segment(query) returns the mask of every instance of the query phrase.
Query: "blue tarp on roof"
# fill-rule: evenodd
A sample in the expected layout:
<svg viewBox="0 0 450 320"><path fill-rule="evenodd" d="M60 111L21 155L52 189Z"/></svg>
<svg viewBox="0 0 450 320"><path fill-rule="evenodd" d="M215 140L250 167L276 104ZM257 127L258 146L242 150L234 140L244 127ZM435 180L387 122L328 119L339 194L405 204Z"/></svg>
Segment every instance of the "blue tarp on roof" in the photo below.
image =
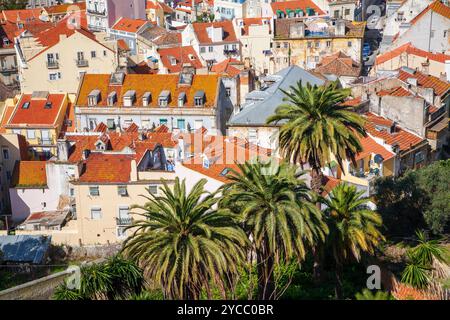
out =
<svg viewBox="0 0 450 320"><path fill-rule="evenodd" d="M42 236L20 235L14 236L0 236L0 249L3 254L3 259L5 262L28 263L38 264L42 263L49 248L51 240L51 237Z"/></svg>

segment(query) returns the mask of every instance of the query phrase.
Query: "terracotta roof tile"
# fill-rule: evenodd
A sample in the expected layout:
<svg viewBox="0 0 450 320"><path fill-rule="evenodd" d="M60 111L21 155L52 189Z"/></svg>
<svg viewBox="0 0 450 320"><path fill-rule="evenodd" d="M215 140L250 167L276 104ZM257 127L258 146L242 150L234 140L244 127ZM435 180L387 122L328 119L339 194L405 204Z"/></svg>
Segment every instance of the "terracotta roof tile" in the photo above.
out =
<svg viewBox="0 0 450 320"><path fill-rule="evenodd" d="M324 56L321 61L313 71L324 74L333 74L339 76L351 76L356 77L360 75L361 69L360 65L349 57L340 51L339 52L329 56Z"/></svg>
<svg viewBox="0 0 450 320"><path fill-rule="evenodd" d="M396 87L394 88L388 89L384 89L377 92L377 95L380 96L393 96L400 97L409 96L413 96L413 94L407 90L402 87Z"/></svg>
<svg viewBox="0 0 450 320"><path fill-rule="evenodd" d="M79 182L96 183L126 183L130 181L131 163L133 156L129 155L108 154L100 153L91 153L84 164L83 171L78 180Z"/></svg>
<svg viewBox="0 0 450 320"><path fill-rule="evenodd" d="M421 72L412 70L411 72L404 68L399 69L398 78L399 79L405 82L409 78L413 78L417 79L417 84L422 87L434 89L436 95L441 96L447 93L450 89L450 83L442 80L437 77L431 75L427 75Z"/></svg>
<svg viewBox="0 0 450 320"><path fill-rule="evenodd" d="M241 73L241 70L232 65L241 64L241 62L237 60L232 58L229 58L224 60L223 61L212 66L211 71L216 73L219 74L224 74L233 77Z"/></svg>
<svg viewBox="0 0 450 320"><path fill-rule="evenodd" d="M16 163L12 179L11 186L15 188L26 187L43 187L43 188L47 187L46 165L46 161L21 161Z"/></svg>
<svg viewBox="0 0 450 320"><path fill-rule="evenodd" d="M232 22L228 20L223 21L219 21L207 23L192 23L196 35L200 44L209 44L213 43L212 39L208 35L207 28L211 27L218 28L222 28L223 32L223 38L221 42L238 42L233 26Z"/></svg>
<svg viewBox="0 0 450 320"><path fill-rule="evenodd" d="M7 21L15 23L20 22L29 22L39 20L42 10L42 8L36 8L32 9L10 10L3 10L2 13L3 19Z"/></svg>
<svg viewBox="0 0 450 320"><path fill-rule="evenodd" d="M23 94L16 106L13 114L6 125L11 126L24 124L29 125L37 125L54 126L58 125L56 122L60 112L65 112L66 101L67 99L66 94L49 94L46 99L40 99L32 98L32 94ZM29 104L27 109L24 108L24 104ZM47 103L51 103L51 107L47 107Z"/></svg>
<svg viewBox="0 0 450 320"><path fill-rule="evenodd" d="M189 64L196 69L201 69L203 66L200 59L192 46L183 46L185 47L162 48L158 49L158 52L161 58L162 63L169 73L177 73L181 71L184 64ZM175 64L172 63L175 62Z"/></svg>
<svg viewBox="0 0 450 320"><path fill-rule="evenodd" d="M171 94L171 98L169 102L169 107L178 107L178 95L182 92L186 93L186 106L194 106L194 94L199 90L204 90L206 98L205 108L210 108L215 106L219 76L215 75L194 75L192 85L190 86L178 86L179 76L174 74L170 75L154 74L127 74L122 85L109 85L111 75L107 74L86 74L83 79L78 95L76 105L79 106L87 106L88 95L94 90L100 90L100 101L97 106L107 106L107 96L114 91L117 93L117 101L116 105L123 106L123 95L129 90L136 90L136 97L134 106L138 107L142 107L142 97L146 92L150 92L152 96L149 107L158 107L158 98L162 91L168 90Z"/></svg>
<svg viewBox="0 0 450 320"><path fill-rule="evenodd" d="M400 150L403 151L407 150L416 145L423 142L425 140L418 136L405 130L397 125L393 133L389 133L389 128L393 125L393 121L371 113L366 113L365 115L367 120L366 123L365 128L368 133L373 136L384 140L386 144L392 146L397 144Z"/></svg>
<svg viewBox="0 0 450 320"><path fill-rule="evenodd" d="M86 2L80 2L76 3L71 3L63 4L47 7L45 9L47 13L52 14L65 14L67 13L69 8L72 9L73 12L77 11L81 11L86 9Z"/></svg>
<svg viewBox="0 0 450 320"><path fill-rule="evenodd" d="M397 48L378 56L377 56L375 64L378 65L391 60L394 58L399 56L404 53L408 55L413 55L418 56L442 63L445 63L446 60L450 60L450 55L439 53L433 53L416 48L409 42Z"/></svg>
<svg viewBox="0 0 450 320"><path fill-rule="evenodd" d="M374 139L369 136L365 136L367 137L360 137L360 141L362 148L362 152L358 153L355 158L357 160L363 159L372 154L378 154L382 156L384 160L387 160L395 156L394 152L389 151L384 147L376 142Z"/></svg>
<svg viewBox="0 0 450 320"><path fill-rule="evenodd" d="M313 1L309 0L291 0L289 1L284 1L272 2L271 5L273 13L276 15L277 11L279 10L284 12L285 14L288 9L291 10L302 9L305 15L307 14L306 9L310 8L315 10L313 11L319 15L323 15L326 13L318 7Z"/></svg>
<svg viewBox="0 0 450 320"><path fill-rule="evenodd" d="M123 17L117 21L111 29L119 31L123 31L131 33L135 33L139 31L143 26L149 23L150 22L146 20L136 19L132 19Z"/></svg>
<svg viewBox="0 0 450 320"><path fill-rule="evenodd" d="M436 0L433 2L426 8L414 18L410 21L411 25L415 24L418 21L429 11L431 10L436 13L448 19L450 19L450 7L444 4L439 0Z"/></svg>

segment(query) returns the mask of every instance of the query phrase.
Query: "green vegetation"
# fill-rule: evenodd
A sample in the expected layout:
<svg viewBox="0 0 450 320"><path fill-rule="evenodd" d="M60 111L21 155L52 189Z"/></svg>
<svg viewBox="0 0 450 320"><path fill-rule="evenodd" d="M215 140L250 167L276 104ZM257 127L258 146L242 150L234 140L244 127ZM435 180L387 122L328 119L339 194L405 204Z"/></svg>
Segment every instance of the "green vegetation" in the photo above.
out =
<svg viewBox="0 0 450 320"><path fill-rule="evenodd" d="M0 3L0 10L4 10L21 9L25 9L28 2L28 0L1 0Z"/></svg>
<svg viewBox="0 0 450 320"><path fill-rule="evenodd" d="M291 86L289 92L285 91L285 103L278 107L275 114L267 119L267 124L276 124L282 122L287 122L280 128L279 139L281 155L286 159L302 165L306 163L310 165L312 178L311 185L312 190L319 194L322 184L322 174L321 169L334 158L341 167L343 159L349 159L354 160L354 156L362 150L357 134L365 135L363 118L350 107L339 105L349 94L349 90L337 89L336 83L318 87L309 85L303 86L299 81L296 86Z"/></svg>
<svg viewBox="0 0 450 320"><path fill-rule="evenodd" d="M142 270L132 262L117 255L102 263L86 265L81 268L81 280L79 289L70 289L67 284L60 285L55 291L53 299L58 300L117 300L124 299L141 294L145 284Z"/></svg>
<svg viewBox="0 0 450 320"><path fill-rule="evenodd" d="M377 290L374 292L368 289L364 289L361 293L357 293L355 296L356 300L393 300L392 296L387 292L385 292Z"/></svg>
<svg viewBox="0 0 450 320"><path fill-rule="evenodd" d="M134 207L143 211L140 215L143 219L136 222L132 225L134 232L125 242L123 250L126 256L143 266L147 274L163 288L165 297L172 299L198 299L204 288L211 297L211 280L220 287L224 298L235 285L237 271L245 257L247 239L243 231L237 224L232 213L213 209L219 199L218 195L205 192L206 179L199 181L187 194L185 181L180 181L177 177L173 190L166 182L161 189L164 195L158 196L149 193L148 202L143 207Z"/></svg>
<svg viewBox="0 0 450 320"><path fill-rule="evenodd" d="M424 168L418 170L405 172L405 175L395 179L391 178L381 178L377 180L375 185L376 193L375 200L385 225L386 233L390 236L411 237L417 229L427 228L435 234L446 234L450 229L450 160L436 162Z"/></svg>
<svg viewBox="0 0 450 320"><path fill-rule="evenodd" d="M336 296L339 300L343 298L342 287L342 273L343 265L349 260L353 259L360 261L362 252L374 254L375 249L384 238L379 230L382 224L381 218L379 214L370 209L367 204L370 200L366 197L362 197L363 191L357 192L356 187L343 184L341 184L333 189L329 197L324 199L323 202L326 206L325 213L328 226L330 231L328 237L327 242L331 250L335 263Z"/></svg>

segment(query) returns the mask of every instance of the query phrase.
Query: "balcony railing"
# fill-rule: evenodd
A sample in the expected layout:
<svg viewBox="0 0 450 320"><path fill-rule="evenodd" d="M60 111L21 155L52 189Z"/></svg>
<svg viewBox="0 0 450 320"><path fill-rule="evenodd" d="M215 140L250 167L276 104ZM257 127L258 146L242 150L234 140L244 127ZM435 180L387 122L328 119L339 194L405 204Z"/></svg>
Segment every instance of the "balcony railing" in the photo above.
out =
<svg viewBox="0 0 450 320"><path fill-rule="evenodd" d="M224 49L224 55L236 55L238 54L238 50L236 49Z"/></svg>
<svg viewBox="0 0 450 320"><path fill-rule="evenodd" d="M82 59L78 59L76 62L77 66L80 67L88 67L89 65L89 64L88 60Z"/></svg>
<svg viewBox="0 0 450 320"><path fill-rule="evenodd" d="M53 140L49 138L38 138L38 144L41 145L48 146L53 145Z"/></svg>
<svg viewBox="0 0 450 320"><path fill-rule="evenodd" d="M0 72L14 72L18 70L17 66L0 66Z"/></svg>
<svg viewBox="0 0 450 320"><path fill-rule="evenodd" d="M132 224L133 220L133 218L131 217L116 217L116 222L118 226L128 226Z"/></svg>
<svg viewBox="0 0 450 320"><path fill-rule="evenodd" d="M59 68L59 64L58 61L52 60L51 61L47 61L47 68L50 69L57 69Z"/></svg>

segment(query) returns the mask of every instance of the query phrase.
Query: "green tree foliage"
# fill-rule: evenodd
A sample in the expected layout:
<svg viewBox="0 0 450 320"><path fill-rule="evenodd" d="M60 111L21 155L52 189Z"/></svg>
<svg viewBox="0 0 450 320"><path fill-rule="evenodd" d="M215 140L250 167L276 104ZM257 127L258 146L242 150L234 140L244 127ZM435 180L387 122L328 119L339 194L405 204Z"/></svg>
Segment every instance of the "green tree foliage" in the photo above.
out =
<svg viewBox="0 0 450 320"><path fill-rule="evenodd" d="M217 194L210 194L204 190L206 179L199 181L187 194L185 180L181 181L177 178L173 187L164 182L161 190L162 196L149 194L146 204L138 207L143 213L137 214L143 218L135 222L130 228L135 231L124 243L123 251L126 255L145 269L147 275L154 281L159 284L164 291L165 297L171 299L199 299L203 290L207 291L209 298L211 294L211 281L221 289L223 297L233 288L239 267L245 259L247 240L245 234L235 221L232 213L214 209L218 200Z"/></svg>
<svg viewBox="0 0 450 320"><path fill-rule="evenodd" d="M379 211L382 215L386 229L386 233L392 236L413 236L415 229L427 228L436 234L443 234L449 230L450 218L450 160L435 162L427 167L414 171L407 171L405 175L394 180L393 178L379 178L375 183L375 188L376 192L375 199Z"/></svg>
<svg viewBox="0 0 450 320"><path fill-rule="evenodd" d="M103 263L87 265L81 268L81 281L79 289L69 289L65 283L56 288L53 298L56 300L114 300L126 299L133 295L140 295L145 283L142 271L138 266L131 261L127 260L120 256L115 256Z"/></svg>
<svg viewBox="0 0 450 320"><path fill-rule="evenodd" d="M393 300L392 296L387 292L382 292L384 291L377 290L374 292L368 289L365 289L361 292L356 294L355 296L356 300Z"/></svg>
<svg viewBox="0 0 450 320"><path fill-rule="evenodd" d="M363 191L358 192L356 187L342 183L335 187L332 191L328 198L322 200L326 207L325 212L327 225L330 231L327 240L327 246L330 247L335 261L336 291L336 296L339 300L343 298L342 287L342 270L344 263L353 259L360 261L362 253L374 254L374 250L384 238L379 229L382 225L382 220L380 215L368 207L369 198L363 196Z"/></svg>
<svg viewBox="0 0 450 320"><path fill-rule="evenodd" d="M312 179L311 188L319 194L322 183L322 174L320 169L330 162L333 155L341 167L343 159L349 159L354 160L354 156L362 150L357 134L365 136L364 119L354 111L352 107L339 105L349 94L349 90L337 89L336 83L318 87L309 85L303 86L299 81L296 86L291 86L289 91L283 91L285 95L284 103L277 108L274 115L267 119L268 124L283 123L279 135L279 140L281 155L290 161L301 164L308 163L311 168Z"/></svg>
<svg viewBox="0 0 450 320"><path fill-rule="evenodd" d="M276 299L279 295L275 281L275 267L282 261L286 262L303 260L308 250L324 240L327 228L322 218L322 214L312 202L309 188L305 185L304 181L300 179L295 167L282 163L274 169L271 162L266 164L259 161L252 163L238 164L239 171L233 171L228 177L231 182L223 187L224 198L219 205L226 211L232 211L239 215L245 230L252 242L252 248L257 260L258 288L258 299Z"/></svg>
<svg viewBox="0 0 450 320"><path fill-rule="evenodd" d="M0 10L4 10L21 9L25 9L28 2L28 0L1 0L0 3Z"/></svg>

